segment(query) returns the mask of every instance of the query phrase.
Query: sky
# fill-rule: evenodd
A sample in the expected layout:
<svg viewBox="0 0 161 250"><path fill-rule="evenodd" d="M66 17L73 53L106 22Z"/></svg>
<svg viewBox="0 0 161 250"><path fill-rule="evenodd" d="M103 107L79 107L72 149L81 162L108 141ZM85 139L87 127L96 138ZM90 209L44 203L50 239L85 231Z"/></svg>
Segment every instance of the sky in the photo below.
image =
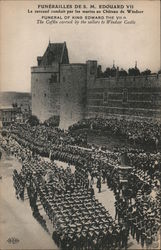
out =
<svg viewBox="0 0 161 250"><path fill-rule="evenodd" d="M30 68L37 65L37 56L42 56L45 51L50 39L51 42L62 42L66 41L67 45L69 58L71 63L84 63L88 60L98 60L98 64L102 65L102 68L111 67L114 59L116 66L126 69L134 66L136 60L139 69L144 71L147 67L153 72L157 72L160 68L160 1L156 0L152 1L117 1L80 1L78 2L87 4L94 3L97 7L99 4L110 5L118 4L120 5L133 4L136 9L145 11L143 14L138 14L128 15L128 21L135 20L136 24L126 24L122 25L116 24L106 25L84 24L80 25L66 24L37 24L36 19L42 15L38 14L28 13L28 9L32 10L36 9L38 4L74 4L78 3L77 1L28 1L11 1L0 1L0 35L1 39L0 54L0 91L9 91L30 92L31 78Z"/></svg>

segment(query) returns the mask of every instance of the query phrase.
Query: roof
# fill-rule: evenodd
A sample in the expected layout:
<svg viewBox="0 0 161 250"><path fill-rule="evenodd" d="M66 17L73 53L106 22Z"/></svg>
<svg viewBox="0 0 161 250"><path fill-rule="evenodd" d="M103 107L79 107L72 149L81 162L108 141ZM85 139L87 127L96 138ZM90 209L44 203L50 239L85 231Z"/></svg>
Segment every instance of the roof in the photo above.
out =
<svg viewBox="0 0 161 250"><path fill-rule="evenodd" d="M5 111L13 111L14 109L14 111L19 109L19 107L7 106L0 106L0 110Z"/></svg>
<svg viewBox="0 0 161 250"><path fill-rule="evenodd" d="M69 63L67 47L66 49L66 43L51 43L49 42L48 46L43 56L42 57L38 57L39 61L40 59L41 61L39 65L40 66L49 66L53 64L54 63L63 63L63 59L64 61L64 63Z"/></svg>
<svg viewBox="0 0 161 250"><path fill-rule="evenodd" d="M4 110L13 109L13 106L2 106L1 105L0 110Z"/></svg>

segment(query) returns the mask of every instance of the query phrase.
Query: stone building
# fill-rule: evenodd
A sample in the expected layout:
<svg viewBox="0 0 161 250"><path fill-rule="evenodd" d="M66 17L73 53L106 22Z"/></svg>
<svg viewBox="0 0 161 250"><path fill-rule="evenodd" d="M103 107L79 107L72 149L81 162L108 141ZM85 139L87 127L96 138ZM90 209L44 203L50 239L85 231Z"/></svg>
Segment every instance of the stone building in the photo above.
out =
<svg viewBox="0 0 161 250"><path fill-rule="evenodd" d="M4 126L16 121L21 122L23 122L23 115L21 111L20 107L6 106L4 107L0 107L0 126Z"/></svg>
<svg viewBox="0 0 161 250"><path fill-rule="evenodd" d="M49 44L43 56L41 57L37 57L37 63L38 63L37 67L31 67L31 82L32 104L32 114L37 116L42 122L46 120L52 116L60 116L60 64L69 64L68 52L67 50L66 43L49 43Z"/></svg>
<svg viewBox="0 0 161 250"><path fill-rule="evenodd" d="M143 76L129 76L123 77L99 78L95 78L93 82L88 82L87 89L87 98L86 113L86 117L91 117L100 116L105 117L110 115L114 115L129 118L161 118L161 74L153 74L155 75Z"/></svg>
<svg viewBox="0 0 161 250"><path fill-rule="evenodd" d="M60 127L65 129L72 124L84 118L94 117L98 116L105 117L110 115L115 116L124 117L132 119L137 118L161 118L161 74L157 74L146 76L119 76L118 70L117 68L115 76L102 78L100 73L101 67L97 65L97 61L90 60L85 63L69 63L68 51L65 43L49 43L49 44L43 56L37 58L38 65L31 68L31 81L32 103L32 114L37 116L42 122L53 116L60 116Z"/></svg>

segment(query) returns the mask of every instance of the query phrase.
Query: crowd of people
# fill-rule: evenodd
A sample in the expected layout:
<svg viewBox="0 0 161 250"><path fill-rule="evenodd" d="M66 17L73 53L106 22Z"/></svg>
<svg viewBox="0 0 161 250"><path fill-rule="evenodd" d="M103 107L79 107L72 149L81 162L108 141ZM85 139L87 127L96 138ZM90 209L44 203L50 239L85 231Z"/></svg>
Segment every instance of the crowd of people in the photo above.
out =
<svg viewBox="0 0 161 250"><path fill-rule="evenodd" d="M36 201L40 199L42 205L54 226L53 238L57 244L63 249L88 249L108 249L111 247L123 247L127 248L129 234L144 246L144 244L149 245L156 239L158 230L160 225L160 197L159 193L160 187L160 182L161 154L156 152L152 153L147 153L143 150L131 148L117 148L113 151L103 150L93 145L92 148L86 147L80 147L76 138L73 134L73 130L80 128L78 124L73 126L69 131L64 131L41 125L31 127L29 124L13 125L7 128L7 136L1 138L0 144L7 152L16 156L22 163L22 169L20 173L14 170L13 177L17 197L23 200L24 194L24 190L26 187L34 217L40 221L45 230L47 230L46 224L39 212ZM98 191L101 192L101 187L102 183L107 183L108 188L113 190L116 201L115 205L116 211L115 221L106 210L95 198L93 186L94 179L96 179ZM126 164L132 167L126 178L126 183L122 182L120 175L120 167L122 164L122 155L126 155ZM56 166L55 160L67 163L69 167L66 169ZM75 165L75 173L71 172L70 165ZM44 156L50 158L50 163L43 160ZM89 124L90 129L94 129L94 125ZM151 195L153 191L156 195ZM82 124L86 125L83 120Z"/></svg>
<svg viewBox="0 0 161 250"><path fill-rule="evenodd" d="M135 237L138 243L140 242L143 248L146 243L146 246L151 245L153 241L157 241L158 235L157 233L159 229L160 220L159 203L156 207L154 201L150 196L145 193L144 195L141 190L138 193L134 204L129 204L124 200L122 199L118 199L115 204L116 208L116 218L118 217L118 221L122 220L126 223L126 227L131 234L134 239Z"/></svg>
<svg viewBox="0 0 161 250"><path fill-rule="evenodd" d="M44 124L40 124L36 126L31 126L28 124L14 124L9 127L12 133L19 136L21 133L21 139L23 139L27 142L31 142L36 146L43 145L44 142L49 141L48 145L55 144L56 141L58 145L59 144L64 143L68 145L76 145L88 148L92 148L92 146L88 143L87 132L91 131L96 134L111 135L120 137L124 139L130 143L137 148L141 146L154 152L158 152L158 151L161 146L161 122L157 121L147 121L145 120L141 121L135 120L137 121L121 119L111 117L106 119L100 118L91 118L82 120L77 123L70 126L68 131L61 130L57 128L51 126L47 126ZM35 140L30 140L32 138Z"/></svg>
<svg viewBox="0 0 161 250"><path fill-rule="evenodd" d="M101 133L105 134L109 132L113 134L113 135L122 136L133 143L134 144L147 145L145 146L151 147L157 150L161 142L161 122L157 121L155 122L151 120L149 121L143 120L145 121L132 120L113 118L115 117L111 117L106 119L102 118L91 118L82 120L77 123L72 125L69 129L72 133L73 132L79 129L85 129L97 131L101 131Z"/></svg>
<svg viewBox="0 0 161 250"><path fill-rule="evenodd" d="M127 242L128 234L123 224L124 223L118 223L111 217L109 213L95 197L92 191L92 187L84 185L77 177L77 173L72 173L69 166L65 170L63 167L59 167L53 162L46 162L41 158L36 156L28 161L29 158L23 160L21 172L18 174L16 170L14 170L13 177L14 185L16 188L16 195L23 199L24 190L26 187L34 218L37 212L38 215L37 199L39 198L46 213L54 226L53 239L61 249L108 249L112 247L127 247ZM47 225L43 225L44 228Z"/></svg>
<svg viewBox="0 0 161 250"><path fill-rule="evenodd" d="M79 177L83 182L87 182L87 176L86 172L89 171L92 176L96 176L100 169L102 174L108 180L110 187L112 182L115 188L117 187L118 179L119 178L117 168L121 163L120 159L122 152L127 151L127 156L128 160L127 164L132 167L135 174L135 178L140 182L146 182L150 187L159 186L161 176L160 172L161 164L161 153L147 153L143 150L138 150L130 148L118 148L114 151L103 151L96 148L88 149L76 146L74 146L69 142L74 140L67 132L59 131L53 131L54 141L51 142L45 134L50 134L51 130L49 127L49 130L42 125L35 128L25 125L20 128L18 126L17 130L10 128L11 135L15 140L26 148L29 148L33 154L37 153L43 156L48 156L52 159L58 160L72 164L79 167ZM113 177L111 181L110 179L111 175ZM34 131L36 133L34 136ZM34 142L37 141L37 144Z"/></svg>
<svg viewBox="0 0 161 250"><path fill-rule="evenodd" d="M53 148L54 154L57 152L63 152L68 154L69 156L70 150L73 155L73 159L75 159L77 154L78 156L83 158L87 156L95 154L95 158L105 158L105 160L111 161L115 165L119 163L119 159L121 152L122 154L122 148L117 148L112 152L105 150L104 154L101 149L97 151L98 147L92 147L91 151L84 148L79 148L80 145L74 143L75 139L70 133L43 126L45 125L39 125L35 127L32 127L26 124L21 125L11 126L9 130L13 138L18 142L26 147L30 148L33 152L41 154L43 156L49 156ZM161 157L159 151L158 154L154 153L147 153L143 150L134 149L129 148L123 148L123 150L128 151L129 165L148 172L150 176L155 175L155 172L160 170L160 161Z"/></svg>

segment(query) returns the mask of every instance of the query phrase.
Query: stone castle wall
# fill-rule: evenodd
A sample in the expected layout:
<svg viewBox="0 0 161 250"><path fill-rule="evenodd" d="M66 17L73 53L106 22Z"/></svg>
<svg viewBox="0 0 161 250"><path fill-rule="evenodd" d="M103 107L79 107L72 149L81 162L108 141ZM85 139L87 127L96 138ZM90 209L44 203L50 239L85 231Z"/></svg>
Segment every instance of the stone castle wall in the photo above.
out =
<svg viewBox="0 0 161 250"><path fill-rule="evenodd" d="M87 97L86 118L99 116L104 117L109 115L126 116L126 117L131 116L136 117L140 116L144 117L161 118L161 75L152 75L148 76L143 76L131 77L131 76L116 78L117 77L105 78L96 78L92 81L88 81L87 88Z"/></svg>
<svg viewBox="0 0 161 250"><path fill-rule="evenodd" d="M55 116L59 115L60 111L60 81L59 64L56 64L46 68L40 67L32 67L31 70L31 83L32 103L32 114L37 116L41 122L42 122L46 120L52 116Z"/></svg>
<svg viewBox="0 0 161 250"><path fill-rule="evenodd" d="M72 124L84 118L86 105L86 97L87 75L87 68L86 64L67 64L65 65L61 65L60 68L60 128L65 128L65 129Z"/></svg>
<svg viewBox="0 0 161 250"><path fill-rule="evenodd" d="M44 67L40 66L31 68L31 81L32 103L32 114L37 116L40 120L42 122L48 119L52 116L60 116L60 127L65 129L72 124L84 118L95 117L106 117L110 115L129 118L137 118L141 117L161 119L161 74L158 74L146 76L133 76L119 77L99 78L97 76L97 61L88 61L84 64L68 64L54 63L50 66Z"/></svg>

